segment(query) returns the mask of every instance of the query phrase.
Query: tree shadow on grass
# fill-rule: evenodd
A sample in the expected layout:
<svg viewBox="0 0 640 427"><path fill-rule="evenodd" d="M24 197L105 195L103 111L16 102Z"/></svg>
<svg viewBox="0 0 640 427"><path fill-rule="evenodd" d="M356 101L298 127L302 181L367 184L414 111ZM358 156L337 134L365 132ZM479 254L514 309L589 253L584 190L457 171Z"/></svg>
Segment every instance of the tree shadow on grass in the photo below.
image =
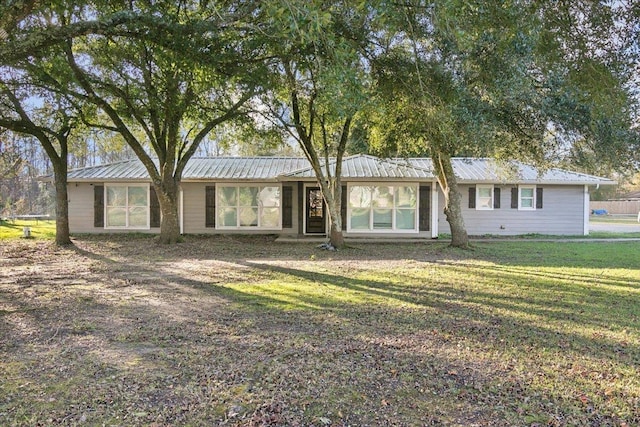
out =
<svg viewBox="0 0 640 427"><path fill-rule="evenodd" d="M541 348L570 346L577 351L588 350L592 355L603 358L626 356L628 361L640 359L639 348L635 344L623 343L609 339L604 336L589 336L561 328L556 324L563 323L581 329L586 325L606 332L614 328L636 331L640 328L640 320L631 316L616 317L613 323L607 315L612 309L609 303L610 299L594 297L592 290L587 289L583 292L573 287L555 293L551 297L543 293L525 298L497 292L474 290L449 285L417 283L415 278L407 277L414 284L402 285L397 283L358 279L339 275L308 271L248 261L247 265L255 268L303 279L323 285L333 286L376 297L367 304L376 304L379 308L396 312L398 316L397 322L392 322L386 327L382 326L381 333L395 333L402 329L406 330L407 322L414 318L417 328L438 325L453 334L464 334L480 343L491 337L496 340L508 338L512 341L520 339ZM345 302L316 294L301 294L295 296L301 309L315 308L339 313L343 316L361 318L362 312L371 311L371 305ZM239 287L233 290L224 287L223 293L241 300L262 301L265 305L274 307L291 305L291 294L286 302L250 292L245 296ZM394 300L403 304L431 309L429 321L414 313L406 312L395 304L388 305L384 300ZM572 300L554 304L553 299L567 291L573 294ZM627 297L624 301L625 310L636 310L634 302ZM466 322L473 323L473 332L463 326ZM516 276L512 285L517 286L518 278L527 276ZM485 272L484 277L490 280L491 272ZM496 279L504 280L503 276L496 274ZM531 319L538 319L538 325Z"/></svg>
<svg viewBox="0 0 640 427"><path fill-rule="evenodd" d="M489 353L515 348L525 356L530 348L549 348L577 355L580 351L609 364L620 363L633 367L638 361L637 346L622 347L605 337L588 338L574 332L553 330L527 320L528 315L577 323L595 321L584 316L563 318L578 306L571 302L560 315L550 311L543 293L524 307L518 297L460 286L453 283L422 282L424 278L404 272L382 280L366 280L344 274L313 271L255 261L237 261L243 268L264 273L268 280L291 279L293 288L300 281L299 289L281 296L267 283L225 284L192 277L187 270L163 271L156 266L130 260L130 273L140 281L131 285L148 293L131 299L124 293L108 304L83 299L90 295L75 295L67 286L68 302L81 312L68 311L59 331L47 315L67 309L56 299L47 299L46 312L36 313L30 324L39 329L37 346L15 349L10 354L20 354L23 350L40 351L40 361L56 354L49 345L57 344L61 358L33 372L59 387L79 385L82 397L65 401L68 395L44 385L34 395L47 390L58 401L51 403L52 411L40 413L43 424L49 416L63 421L71 408L89 401L89 409L108 422L106 408L122 417L140 414L138 419L120 418L136 426L160 421L172 425L224 419L234 398L245 406L279 398L287 403L297 424L308 425L318 421L305 412L313 400L320 417L335 409L354 414L350 425L381 423L415 425L442 402L451 410L449 425L479 424L475 418L499 420L507 413L526 424L516 411L519 401L540 402L539 390L491 359ZM122 272L113 259L89 251L78 253L106 264L105 277L111 280ZM555 413L571 412L571 404L551 396ZM22 306L33 307L29 294L7 300ZM330 294L336 287L357 295L352 300ZM104 352L87 352L86 343L100 342ZM572 297L590 299L589 293L568 287ZM486 280L505 280L503 273L488 270ZM517 271L507 279L514 287L525 275ZM465 345L478 350L477 358L463 352ZM468 265L453 265L441 267L468 271ZM223 414L215 415L210 408L222 405ZM55 371L68 362L72 370ZM597 300L593 310L605 309ZM314 286L326 288L326 292L315 292ZM26 392L20 398L35 402ZM81 421L81 414L66 421ZM228 390L239 390L234 397Z"/></svg>
<svg viewBox="0 0 640 427"><path fill-rule="evenodd" d="M20 229L24 227L21 225L16 224L12 223L9 221L0 221L0 227L4 227L14 229Z"/></svg>

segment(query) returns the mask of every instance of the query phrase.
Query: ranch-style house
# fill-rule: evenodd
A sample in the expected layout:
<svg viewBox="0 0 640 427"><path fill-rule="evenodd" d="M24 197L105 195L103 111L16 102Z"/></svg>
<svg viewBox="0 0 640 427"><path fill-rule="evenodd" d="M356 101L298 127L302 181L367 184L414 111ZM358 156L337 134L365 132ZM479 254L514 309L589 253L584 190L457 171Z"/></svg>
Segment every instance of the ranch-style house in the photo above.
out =
<svg viewBox="0 0 640 427"><path fill-rule="evenodd" d="M179 202L180 227L183 234L261 233L276 234L290 237L321 236L328 232L328 214L314 172L305 158L281 157L211 157L191 159L185 169L180 187ZM486 158L453 158L453 166L463 198L463 217L469 235L514 235L534 233L560 235L587 235L589 228L589 189L597 186L615 184L609 179L558 169L541 170L515 161L502 162ZM444 196L438 184L430 158L383 159L368 155L356 155L343 159L342 176L343 193L342 207L344 237L435 238L450 231L444 213ZM69 220L71 233L159 232L160 212L156 195L146 170L138 159L71 170L68 175Z"/></svg>

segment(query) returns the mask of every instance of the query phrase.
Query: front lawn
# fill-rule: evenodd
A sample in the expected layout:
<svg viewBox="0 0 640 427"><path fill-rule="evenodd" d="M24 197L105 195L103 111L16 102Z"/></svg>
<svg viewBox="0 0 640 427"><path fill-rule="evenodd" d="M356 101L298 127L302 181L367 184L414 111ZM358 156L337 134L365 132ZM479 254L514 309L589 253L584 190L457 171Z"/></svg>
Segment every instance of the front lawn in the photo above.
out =
<svg viewBox="0 0 640 427"><path fill-rule="evenodd" d="M22 238L24 234L23 231L24 227L30 227L30 237L38 239L54 239L55 237L56 225L54 220L0 220L0 241L10 239Z"/></svg>
<svg viewBox="0 0 640 427"><path fill-rule="evenodd" d="M319 250L310 244L277 244L269 237L187 237L183 244L158 247L150 236L79 237L75 249L56 249L47 241L7 240L0 247L0 425L139 425L364 426L397 425L495 426L640 425L640 265L640 242L543 243L530 241L477 243L474 251L453 250L442 243L410 244L361 244L336 253Z"/></svg>

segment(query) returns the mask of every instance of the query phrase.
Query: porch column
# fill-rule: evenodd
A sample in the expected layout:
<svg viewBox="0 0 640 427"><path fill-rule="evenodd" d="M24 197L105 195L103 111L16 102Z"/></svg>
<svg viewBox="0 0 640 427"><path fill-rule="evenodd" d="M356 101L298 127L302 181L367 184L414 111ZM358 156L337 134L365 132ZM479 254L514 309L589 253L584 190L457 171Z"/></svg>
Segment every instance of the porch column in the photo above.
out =
<svg viewBox="0 0 640 427"><path fill-rule="evenodd" d="M584 208L583 231L583 235L587 236L589 233L590 206L590 196L588 186L584 184L584 193L583 197L584 203Z"/></svg>
<svg viewBox="0 0 640 427"><path fill-rule="evenodd" d="M439 187L437 181L432 182L431 201L431 237L435 239L438 237L438 219L439 221L438 214L439 210L438 206L439 194Z"/></svg>
<svg viewBox="0 0 640 427"><path fill-rule="evenodd" d="M179 219L179 224L180 234L183 235L184 233L184 195L182 187L180 187L179 190L179 213L178 211Z"/></svg>

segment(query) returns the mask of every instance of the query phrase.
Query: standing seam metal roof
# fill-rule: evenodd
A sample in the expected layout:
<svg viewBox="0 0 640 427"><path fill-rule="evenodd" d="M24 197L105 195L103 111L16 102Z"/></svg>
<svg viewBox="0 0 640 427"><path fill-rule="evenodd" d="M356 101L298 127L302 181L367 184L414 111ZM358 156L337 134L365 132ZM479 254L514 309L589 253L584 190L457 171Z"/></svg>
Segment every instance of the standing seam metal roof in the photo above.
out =
<svg viewBox="0 0 640 427"><path fill-rule="evenodd" d="M382 159L368 155L356 155L343 159L342 167L342 179L434 179L433 174L420 167L390 159ZM308 167L285 174L284 177L291 178L315 178L315 174L312 168L307 164ZM331 163L331 171L335 174L335 159Z"/></svg>
<svg viewBox="0 0 640 427"><path fill-rule="evenodd" d="M196 180L279 180L316 179L315 174L306 158L282 157L208 157L191 159L184 170L183 181ZM585 184L611 184L616 183L610 179L559 169L550 169L540 172L534 167L514 161L501 161L485 158L453 158L452 162L455 173L461 183L477 182L498 183ZM388 179L425 180L434 180L433 165L431 158L383 159L368 155L357 155L343 159L342 179L356 179L381 180ZM137 159L104 165L87 167L68 171L68 181L126 181L149 180L149 176L143 164ZM335 173L335 158L331 163L332 172Z"/></svg>

